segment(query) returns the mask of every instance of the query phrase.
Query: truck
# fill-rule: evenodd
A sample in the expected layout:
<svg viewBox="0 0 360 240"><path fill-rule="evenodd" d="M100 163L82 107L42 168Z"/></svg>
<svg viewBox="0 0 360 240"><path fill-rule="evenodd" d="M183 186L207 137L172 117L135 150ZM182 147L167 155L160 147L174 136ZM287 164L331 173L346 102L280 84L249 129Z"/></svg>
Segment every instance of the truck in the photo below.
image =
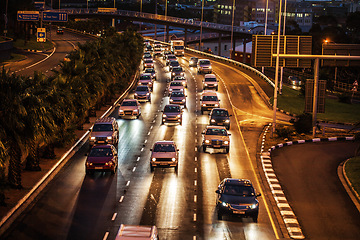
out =
<svg viewBox="0 0 360 240"><path fill-rule="evenodd" d="M184 56L184 41L182 40L171 40L171 51L175 54L173 55L180 56Z"/></svg>

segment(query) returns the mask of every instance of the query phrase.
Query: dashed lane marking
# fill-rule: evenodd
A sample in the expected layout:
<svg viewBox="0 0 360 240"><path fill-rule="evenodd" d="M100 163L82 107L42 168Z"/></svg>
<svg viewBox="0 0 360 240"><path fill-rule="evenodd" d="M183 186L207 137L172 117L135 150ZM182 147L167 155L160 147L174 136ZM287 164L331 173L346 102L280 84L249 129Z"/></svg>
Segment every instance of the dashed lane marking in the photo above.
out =
<svg viewBox="0 0 360 240"><path fill-rule="evenodd" d="M119 201L120 203L123 202L124 196L121 196Z"/></svg>
<svg viewBox="0 0 360 240"><path fill-rule="evenodd" d="M114 213L111 220L114 221L117 215L117 213Z"/></svg>

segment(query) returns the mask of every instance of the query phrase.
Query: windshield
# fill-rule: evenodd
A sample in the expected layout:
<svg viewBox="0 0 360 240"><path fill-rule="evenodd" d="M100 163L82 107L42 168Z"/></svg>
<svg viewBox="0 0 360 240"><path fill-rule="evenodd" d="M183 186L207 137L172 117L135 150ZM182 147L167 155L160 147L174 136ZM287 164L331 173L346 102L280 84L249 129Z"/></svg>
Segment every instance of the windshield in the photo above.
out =
<svg viewBox="0 0 360 240"><path fill-rule="evenodd" d="M171 59L177 59L175 55L168 55L168 59L170 60Z"/></svg>
<svg viewBox="0 0 360 240"><path fill-rule="evenodd" d="M112 152L110 148L92 148L90 152L89 157L109 157L113 156Z"/></svg>
<svg viewBox="0 0 360 240"><path fill-rule="evenodd" d="M191 56L190 60L196 62L198 61L198 58L192 57Z"/></svg>
<svg viewBox="0 0 360 240"><path fill-rule="evenodd" d="M217 96L203 96L202 101L218 101L218 100Z"/></svg>
<svg viewBox="0 0 360 240"><path fill-rule="evenodd" d="M124 101L121 106L137 106L137 103L134 101Z"/></svg>
<svg viewBox="0 0 360 240"><path fill-rule="evenodd" d="M175 76L174 80L176 80L183 81L187 79L183 76Z"/></svg>
<svg viewBox="0 0 360 240"><path fill-rule="evenodd" d="M136 89L136 91L146 91L147 92L148 91L148 87L146 86L138 86Z"/></svg>
<svg viewBox="0 0 360 240"><path fill-rule="evenodd" d="M182 83L183 82L171 82L170 86L183 86Z"/></svg>
<svg viewBox="0 0 360 240"><path fill-rule="evenodd" d="M109 131L113 131L112 124L102 124L96 123L98 124L94 124L93 129L92 131L95 132Z"/></svg>
<svg viewBox="0 0 360 240"><path fill-rule="evenodd" d="M153 73L156 71L152 68L147 68L146 70L145 68L145 73Z"/></svg>
<svg viewBox="0 0 360 240"><path fill-rule="evenodd" d="M179 63L177 61L173 61L169 63L171 64L169 65L174 66L179 66Z"/></svg>
<svg viewBox="0 0 360 240"><path fill-rule="evenodd" d="M184 48L184 46L175 46L174 49L177 50L183 50Z"/></svg>
<svg viewBox="0 0 360 240"><path fill-rule="evenodd" d="M225 185L224 190L224 194L234 195L241 196L246 196L250 197L251 196L255 196L255 193L253 187L249 186L235 185Z"/></svg>
<svg viewBox="0 0 360 240"><path fill-rule="evenodd" d="M205 82L216 82L217 81L216 78L205 78Z"/></svg>
<svg viewBox="0 0 360 240"><path fill-rule="evenodd" d="M153 151L156 152L175 152L175 148L173 144L166 144L160 143L162 144L156 144Z"/></svg>
<svg viewBox="0 0 360 240"><path fill-rule="evenodd" d="M184 70L181 68L183 67L175 67L171 70L179 72Z"/></svg>
<svg viewBox="0 0 360 240"><path fill-rule="evenodd" d="M217 116L228 117L228 112L223 110L213 110L212 114L213 116Z"/></svg>
<svg viewBox="0 0 360 240"><path fill-rule="evenodd" d="M210 128L206 130L206 135L216 135L223 136L227 136L227 131L224 129L222 129Z"/></svg>
<svg viewBox="0 0 360 240"><path fill-rule="evenodd" d="M185 96L183 92L179 91L181 92L173 92L171 93L171 97L184 97Z"/></svg>
<svg viewBox="0 0 360 240"><path fill-rule="evenodd" d="M175 106L167 105L166 107L165 105L164 112L173 112L180 113L180 108L179 106Z"/></svg>
<svg viewBox="0 0 360 240"><path fill-rule="evenodd" d="M202 60L198 63L201 65L210 65L210 61L208 60Z"/></svg>
<svg viewBox="0 0 360 240"><path fill-rule="evenodd" d="M151 80L151 76L149 75L142 75L141 77L140 75L140 80Z"/></svg>
<svg viewBox="0 0 360 240"><path fill-rule="evenodd" d="M144 63L153 63L153 60L149 59L144 61L146 62Z"/></svg>

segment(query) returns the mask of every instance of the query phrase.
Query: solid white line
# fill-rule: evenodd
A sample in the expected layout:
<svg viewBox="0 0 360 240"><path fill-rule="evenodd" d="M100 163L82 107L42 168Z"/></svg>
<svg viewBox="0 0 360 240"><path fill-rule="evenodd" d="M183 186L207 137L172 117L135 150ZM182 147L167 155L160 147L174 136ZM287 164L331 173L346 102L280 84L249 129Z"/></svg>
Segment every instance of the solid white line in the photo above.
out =
<svg viewBox="0 0 360 240"><path fill-rule="evenodd" d="M109 234L109 232L106 232L103 238L103 240L106 240Z"/></svg>
<svg viewBox="0 0 360 240"><path fill-rule="evenodd" d="M53 55L56 50L56 47L54 47L53 52L44 59L27 67L24 68L27 69L37 65L45 61Z"/></svg>
<svg viewBox="0 0 360 240"><path fill-rule="evenodd" d="M132 171L133 172L135 172L136 168L135 166Z"/></svg>
<svg viewBox="0 0 360 240"><path fill-rule="evenodd" d="M121 203L123 201L124 197L125 196L121 196L120 200L118 201Z"/></svg>
<svg viewBox="0 0 360 240"><path fill-rule="evenodd" d="M117 213L114 213L112 219L110 220L114 221L117 215Z"/></svg>
<svg viewBox="0 0 360 240"><path fill-rule="evenodd" d="M131 181L127 181L126 187L129 186L130 182Z"/></svg>

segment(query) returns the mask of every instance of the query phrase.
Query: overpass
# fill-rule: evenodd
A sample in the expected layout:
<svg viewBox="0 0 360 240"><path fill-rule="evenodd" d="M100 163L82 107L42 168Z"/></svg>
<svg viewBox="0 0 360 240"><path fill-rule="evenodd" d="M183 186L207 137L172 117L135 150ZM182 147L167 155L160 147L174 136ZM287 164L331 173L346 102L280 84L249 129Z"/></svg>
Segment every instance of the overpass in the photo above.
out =
<svg viewBox="0 0 360 240"><path fill-rule="evenodd" d="M219 49L221 49L222 36L229 36L233 31L233 49L235 49L235 45L236 39L241 39L244 44L244 49L246 46L246 42L252 39L252 34L250 30L244 27L227 25L208 22L194 21L187 19L148 13L139 12L123 10L118 10L111 12L100 12L96 9L63 9L60 11L64 11L68 13L69 17L76 18L97 18L118 19L122 19L130 21L145 22L154 24L158 25L162 25L166 26L166 42L170 41L169 40L169 26L183 28L185 33L184 39L185 45L187 45L188 37L188 30L200 30L202 27L202 31L216 33L218 34ZM156 37L156 31L155 34Z"/></svg>

